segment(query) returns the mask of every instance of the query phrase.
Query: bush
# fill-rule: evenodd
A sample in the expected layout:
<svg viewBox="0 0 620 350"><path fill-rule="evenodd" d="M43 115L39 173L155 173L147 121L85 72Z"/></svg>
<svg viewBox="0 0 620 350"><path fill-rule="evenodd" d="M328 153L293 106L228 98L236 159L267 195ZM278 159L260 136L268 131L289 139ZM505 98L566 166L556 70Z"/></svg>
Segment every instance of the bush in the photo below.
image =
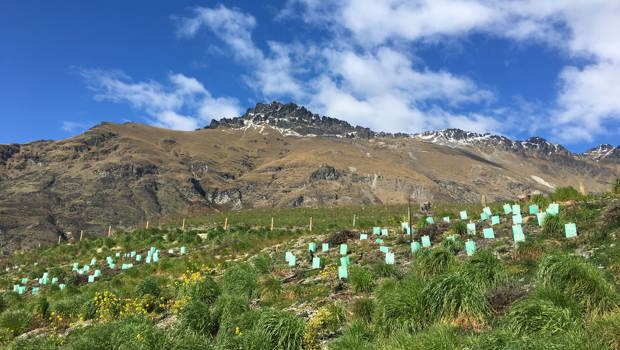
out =
<svg viewBox="0 0 620 350"><path fill-rule="evenodd" d="M420 253L416 262L416 269L420 275L426 277L439 275L451 271L456 265L455 256L445 249L436 248L429 251L427 250L421 254Z"/></svg>
<svg viewBox="0 0 620 350"><path fill-rule="evenodd" d="M143 279L137 287L136 292L139 296L143 296L147 294L151 295L155 297L159 297L161 293L161 289L158 282L156 278L150 276Z"/></svg>
<svg viewBox="0 0 620 350"><path fill-rule="evenodd" d="M260 317L258 323L258 329L266 335L270 341L271 347L275 349L292 350L297 349L301 349L302 345L304 330L304 321L298 317L289 312L271 309L266 309L261 311Z"/></svg>
<svg viewBox="0 0 620 350"><path fill-rule="evenodd" d="M451 223L451 231L456 234L463 236L467 234L467 227L466 222L460 220L456 220Z"/></svg>
<svg viewBox="0 0 620 350"><path fill-rule="evenodd" d="M618 295L613 285L606 280L601 271L580 257L564 255L550 255L543 258L539 265L536 278L538 285L555 288L559 291L571 297L582 305L590 312L601 313L608 311L617 309L618 305Z"/></svg>
<svg viewBox="0 0 620 350"><path fill-rule="evenodd" d="M355 300L353 304L353 315L355 319L365 323L371 323L373 315L375 308L375 303L373 299L369 298L361 298Z"/></svg>
<svg viewBox="0 0 620 350"><path fill-rule="evenodd" d="M612 192L615 194L620 194L620 178L617 178L614 183L612 187Z"/></svg>
<svg viewBox="0 0 620 350"><path fill-rule="evenodd" d="M562 333L569 329L576 327L577 323L572 316L570 310L554 305L551 301L542 299L529 298L517 302L510 307L503 321L503 325L508 329L520 335L530 335L536 333L540 333L552 335L557 335Z"/></svg>
<svg viewBox="0 0 620 350"><path fill-rule="evenodd" d="M482 324L491 311L490 305L485 296L484 292L466 277L461 274L454 273L437 277L430 281L421 294L421 301L424 306L427 319L430 321L435 321L444 322L477 328Z"/></svg>
<svg viewBox="0 0 620 350"><path fill-rule="evenodd" d="M201 333L201 334L216 335L218 330L219 325L217 317L212 313L207 303L200 301L192 300L182 307L179 317L182 327Z"/></svg>
<svg viewBox="0 0 620 350"><path fill-rule="evenodd" d="M308 321L305 326L303 338L303 348L307 350L314 349L320 349L320 339L335 333L344 319L344 311L340 305L334 304L333 304L319 308L317 311Z"/></svg>
<svg viewBox="0 0 620 350"><path fill-rule="evenodd" d="M571 186L566 186L568 187L558 187L549 197L554 201L562 201L577 200L581 198L580 194L576 189Z"/></svg>
<svg viewBox="0 0 620 350"><path fill-rule="evenodd" d="M374 280L372 274L364 267L358 265L354 265L350 267L349 277L349 281L353 287L356 293L360 293L371 292L374 287Z"/></svg>
<svg viewBox="0 0 620 350"><path fill-rule="evenodd" d="M17 336L27 330L28 325L31 319L31 314L27 310L19 309L9 309L0 314L0 328L4 328L9 330L12 336Z"/></svg>
<svg viewBox="0 0 620 350"><path fill-rule="evenodd" d="M461 273L480 288L484 290L497 287L505 283L509 277L505 265L488 250L484 250L479 252L465 261L461 268Z"/></svg>
<svg viewBox="0 0 620 350"><path fill-rule="evenodd" d="M544 219L542 229L542 233L546 236L552 238L560 239L564 237L564 226L559 216L557 215L546 215Z"/></svg>
<svg viewBox="0 0 620 350"><path fill-rule="evenodd" d="M222 289L225 293L237 295L243 295L250 299L257 295L258 289L258 275L254 267L246 263L239 263L226 270L221 280Z"/></svg>

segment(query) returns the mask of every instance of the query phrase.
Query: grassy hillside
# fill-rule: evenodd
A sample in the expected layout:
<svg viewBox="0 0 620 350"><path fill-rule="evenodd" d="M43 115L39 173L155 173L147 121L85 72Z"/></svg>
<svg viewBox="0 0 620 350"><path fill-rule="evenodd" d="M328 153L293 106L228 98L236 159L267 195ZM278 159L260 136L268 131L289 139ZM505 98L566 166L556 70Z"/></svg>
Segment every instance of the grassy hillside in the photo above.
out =
<svg viewBox="0 0 620 350"><path fill-rule="evenodd" d="M482 205L444 204L432 209L433 225L415 211L413 242L422 243L427 237L432 245L412 252L410 238L400 228L407 206L340 207L315 209L250 210L194 216L186 219L183 231L181 218L146 229L17 253L0 262L0 343L8 349L465 349L620 349L620 248L617 238L620 233L620 197L613 193L584 197L565 187L549 197L540 196L520 205L524 242L514 243L513 224L518 218L504 212L504 203L494 203L487 208L500 222L493 225L491 217L481 221ZM531 203L545 211L553 201L559 204L559 215L547 214L540 226L536 215L528 215ZM566 238L565 223L576 223L577 237ZM388 235L372 235L373 227L388 228ZM495 239L484 238L483 228L493 228ZM459 219L462 210L467 211L468 220Z"/></svg>

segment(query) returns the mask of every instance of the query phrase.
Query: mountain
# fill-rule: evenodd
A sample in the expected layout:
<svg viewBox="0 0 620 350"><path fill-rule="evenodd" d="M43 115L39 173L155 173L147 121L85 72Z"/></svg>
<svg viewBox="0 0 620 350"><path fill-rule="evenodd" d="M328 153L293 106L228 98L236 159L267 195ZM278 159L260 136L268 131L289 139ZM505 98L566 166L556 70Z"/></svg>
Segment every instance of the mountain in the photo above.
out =
<svg viewBox="0 0 620 350"><path fill-rule="evenodd" d="M602 161L613 162L620 162L620 146L614 148L611 144L603 144L584 152L583 156L588 159L593 160L598 162Z"/></svg>
<svg viewBox="0 0 620 350"><path fill-rule="evenodd" d="M86 235L105 235L110 225L114 230L129 229L164 216L184 213L190 210L223 210L256 207L328 206L379 203L400 203L412 197L416 200L479 202L483 194L488 201L507 200L532 191L551 192L555 186L571 185L577 187L582 181L587 191L605 191L620 173L620 164L571 153L563 147L538 138L515 142L503 136L472 133L454 129L412 135L379 133L332 118L317 116L299 105L275 103L259 104L240 117L215 121L206 128L189 132L175 131L134 123L119 124L103 123L78 136L58 141L39 141L26 144L0 146L0 248L4 254L14 250L78 237L81 230Z"/></svg>

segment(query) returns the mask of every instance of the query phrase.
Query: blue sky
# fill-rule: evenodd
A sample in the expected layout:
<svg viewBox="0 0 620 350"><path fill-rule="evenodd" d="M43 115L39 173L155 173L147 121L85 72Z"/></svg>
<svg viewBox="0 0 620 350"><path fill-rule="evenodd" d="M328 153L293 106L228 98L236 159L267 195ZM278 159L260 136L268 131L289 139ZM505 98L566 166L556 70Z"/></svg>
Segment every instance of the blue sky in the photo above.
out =
<svg viewBox="0 0 620 350"><path fill-rule="evenodd" d="M378 130L412 132L455 127L473 131L501 133L518 139L539 135L579 152L602 143L620 144L620 41L620 2L611 0L525 0L503 1L471 0L387 0L381 1L337 0L226 1L38 1L23 0L0 2L0 114L2 121L0 144L69 137L103 121L134 121L178 129L194 129L208 124L211 118L237 116L257 102L274 100L298 102L317 112Z"/></svg>

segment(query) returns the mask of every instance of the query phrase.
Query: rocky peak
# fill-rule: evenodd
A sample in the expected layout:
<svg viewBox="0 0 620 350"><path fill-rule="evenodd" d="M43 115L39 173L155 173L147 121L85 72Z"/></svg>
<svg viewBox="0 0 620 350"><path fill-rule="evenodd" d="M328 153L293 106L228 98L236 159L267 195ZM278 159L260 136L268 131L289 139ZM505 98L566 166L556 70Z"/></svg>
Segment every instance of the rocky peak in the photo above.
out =
<svg viewBox="0 0 620 350"><path fill-rule="evenodd" d="M219 120L212 120L208 128L230 127L235 128L268 125L278 129L287 134L347 137L354 137L367 138L374 137L375 133L369 129L357 126L353 126L345 121L315 114L304 107L291 103L284 104L275 101L269 104L263 103L259 103L253 108L248 109L242 116L234 118L223 118Z"/></svg>
<svg viewBox="0 0 620 350"><path fill-rule="evenodd" d="M614 148L611 144L602 144L583 153L583 155L585 158L597 161L606 160L620 160L620 146Z"/></svg>

